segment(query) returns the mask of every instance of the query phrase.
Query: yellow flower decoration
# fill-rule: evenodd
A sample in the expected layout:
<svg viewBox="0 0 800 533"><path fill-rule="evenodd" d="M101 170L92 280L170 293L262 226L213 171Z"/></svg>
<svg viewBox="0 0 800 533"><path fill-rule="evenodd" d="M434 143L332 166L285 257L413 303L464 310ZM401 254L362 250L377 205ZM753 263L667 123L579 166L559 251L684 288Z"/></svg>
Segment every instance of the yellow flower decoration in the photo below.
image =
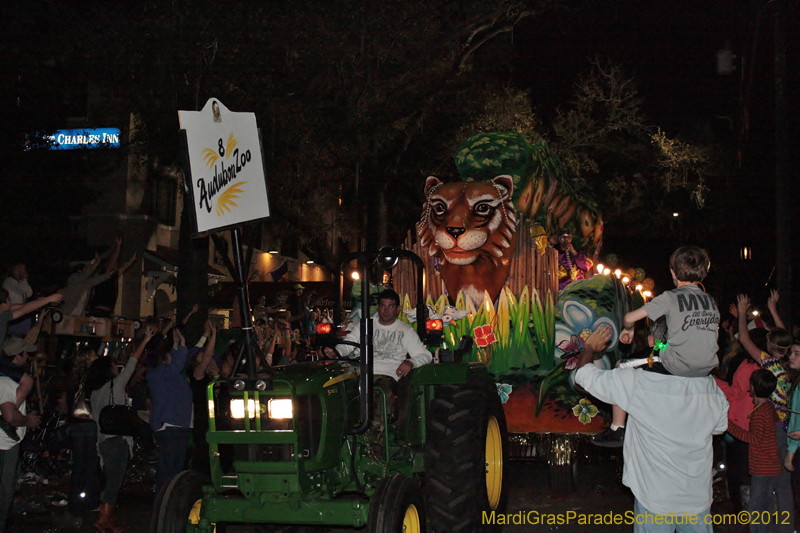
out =
<svg viewBox="0 0 800 533"><path fill-rule="evenodd" d="M216 210L217 216L224 216L226 211L231 212L230 206L238 207L234 200L240 197L243 192L240 186L249 183L244 181L229 187L220 196Z"/></svg>
<svg viewBox="0 0 800 533"><path fill-rule="evenodd" d="M238 143L236 139L234 137L233 133L231 133L227 141L226 146L226 159L232 155L234 150Z"/></svg>
<svg viewBox="0 0 800 533"><path fill-rule="evenodd" d="M214 150L209 148L205 148L201 153L205 162L209 168L213 168L219 157L218 153Z"/></svg>
<svg viewBox="0 0 800 533"><path fill-rule="evenodd" d="M579 401L579 404L573 407L572 411L582 424L589 424L594 416L598 414L598 410L588 399L584 398Z"/></svg>

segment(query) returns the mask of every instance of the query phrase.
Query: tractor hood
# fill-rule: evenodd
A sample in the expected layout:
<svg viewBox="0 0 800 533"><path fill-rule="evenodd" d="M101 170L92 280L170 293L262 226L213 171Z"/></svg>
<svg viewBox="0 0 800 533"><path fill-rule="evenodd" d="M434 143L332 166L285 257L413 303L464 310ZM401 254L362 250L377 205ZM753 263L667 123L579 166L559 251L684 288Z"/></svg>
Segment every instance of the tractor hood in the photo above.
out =
<svg viewBox="0 0 800 533"><path fill-rule="evenodd" d="M298 394L309 393L331 388L341 383L350 382L357 383L360 373L360 366L356 361L336 360L320 361L273 367L276 393L285 389L288 385L293 387Z"/></svg>

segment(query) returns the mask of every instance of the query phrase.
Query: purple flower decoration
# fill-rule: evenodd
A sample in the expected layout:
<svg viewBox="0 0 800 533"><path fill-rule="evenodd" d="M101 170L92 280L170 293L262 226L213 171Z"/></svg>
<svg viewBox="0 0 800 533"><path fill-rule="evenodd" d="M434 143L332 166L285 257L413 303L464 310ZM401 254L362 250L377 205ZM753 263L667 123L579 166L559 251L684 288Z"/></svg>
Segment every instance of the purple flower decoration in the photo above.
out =
<svg viewBox="0 0 800 533"><path fill-rule="evenodd" d="M581 338L576 335L571 335L569 340L563 340L558 344L557 348L562 351L561 359L567 359L565 367L568 371L576 368L580 352L582 351L583 345Z"/></svg>

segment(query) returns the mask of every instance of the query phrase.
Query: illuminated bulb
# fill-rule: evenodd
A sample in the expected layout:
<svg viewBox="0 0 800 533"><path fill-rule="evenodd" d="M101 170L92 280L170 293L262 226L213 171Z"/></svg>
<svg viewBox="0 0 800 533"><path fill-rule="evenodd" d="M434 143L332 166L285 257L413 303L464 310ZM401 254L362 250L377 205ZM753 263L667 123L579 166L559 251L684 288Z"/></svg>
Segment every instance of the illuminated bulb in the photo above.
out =
<svg viewBox="0 0 800 533"><path fill-rule="evenodd" d="M635 288L637 291L641 291L643 288L644 287L640 284L637 284Z"/></svg>
<svg viewBox="0 0 800 533"><path fill-rule="evenodd" d="M603 273L603 274L607 275L610 274L611 270L608 268L604 268Z"/></svg>
<svg viewBox="0 0 800 533"><path fill-rule="evenodd" d="M624 284L628 284L630 282L630 278L628 276L624 276L622 279L622 281Z"/></svg>
<svg viewBox="0 0 800 533"><path fill-rule="evenodd" d="M354 280L359 280L360 278L359 272L355 271L353 273L352 271L351 278Z"/></svg>
<svg viewBox="0 0 800 533"><path fill-rule="evenodd" d="M757 316L759 315L759 311L757 310L753 310L752 312L753 316Z"/></svg>
<svg viewBox="0 0 800 533"><path fill-rule="evenodd" d="M642 294L646 297L648 298L653 294L649 291L645 291Z"/></svg>
<svg viewBox="0 0 800 533"><path fill-rule="evenodd" d="M314 262L313 260L310 260L306 261L306 264L313 264Z"/></svg>
<svg viewBox="0 0 800 533"><path fill-rule="evenodd" d="M678 217L679 215L679 213L677 212L673 212L673 217Z"/></svg>
<svg viewBox="0 0 800 533"><path fill-rule="evenodd" d="M622 273L621 269L616 269L614 272L615 276L618 278L620 278Z"/></svg>
<svg viewBox="0 0 800 533"><path fill-rule="evenodd" d="M602 274L604 270L604 266L602 263L598 263L597 268L598 273L600 273Z"/></svg>

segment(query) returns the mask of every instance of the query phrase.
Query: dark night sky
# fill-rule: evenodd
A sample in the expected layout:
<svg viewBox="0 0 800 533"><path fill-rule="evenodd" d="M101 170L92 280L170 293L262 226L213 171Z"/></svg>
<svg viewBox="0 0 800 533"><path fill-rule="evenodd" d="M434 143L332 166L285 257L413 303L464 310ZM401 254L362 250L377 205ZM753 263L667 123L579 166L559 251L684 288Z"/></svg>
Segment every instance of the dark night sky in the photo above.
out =
<svg viewBox="0 0 800 533"><path fill-rule="evenodd" d="M774 240L774 134L773 19L768 3L737 0L671 1L596 3L578 15L556 13L531 20L515 32L515 82L530 89L536 112L545 119L551 118L554 107L568 102L577 73L588 73L593 57L618 63L637 80L644 111L651 122L686 139L716 142L729 166L724 175L709 182L712 190L704 210L693 208L687 196L676 197L675 209L687 215L682 222L687 225L676 235L653 235L651 239L631 241L624 236L624 221L610 221L605 225L604 252L616 252L627 266L643 266L656 281L658 291L670 288L666 260L681 241L709 248L715 269L709 277L709 290L717 294L725 308L734 292L747 291L759 298L767 292L764 286L775 263ZM788 3L787 26L791 147L797 144L797 126L799 30L797 2ZM692 227L711 223L714 210L729 224L706 242L691 242ZM716 74L716 55L728 40L736 56L737 72L729 77ZM741 142L739 133L745 92L753 68L749 102L750 130ZM756 248L753 264L741 264L737 253L743 244ZM741 152L741 165L736 163L737 152Z"/></svg>
<svg viewBox="0 0 800 533"><path fill-rule="evenodd" d="M722 177L710 178L708 203L702 211L693 207L686 194L668 198L682 215L673 232L633 241L626 236L624 220L606 220L604 252L616 252L627 267L644 267L657 283L657 290L669 289L667 258L678 245L687 241L709 248L715 268L708 280L712 291L726 298L740 290L765 292L764 285L775 263L774 242L774 171L773 30L772 9L777 0L584 0L582 9L556 11L524 20L507 38L513 41L513 69L510 78L512 84L529 89L536 113L548 124L558 106L568 106L578 75L590 73L592 58L620 63L625 71L636 78L644 110L651 123L691 141L699 139L717 143L730 166ZM789 9L787 19L789 88L790 146L798 145L798 103L800 99L800 11L797 0L784 0ZM716 74L716 54L728 41L738 58L736 74L724 77ZM719 214L728 223L703 241L693 241L694 229L718 223ZM751 122L746 137L740 138L744 90L751 85L748 109ZM754 247L754 262L741 264L737 252L744 245ZM796 177L796 154L792 150L793 173ZM796 301L800 302L800 289L795 288ZM800 273L795 274L795 286L800 279Z"/></svg>

